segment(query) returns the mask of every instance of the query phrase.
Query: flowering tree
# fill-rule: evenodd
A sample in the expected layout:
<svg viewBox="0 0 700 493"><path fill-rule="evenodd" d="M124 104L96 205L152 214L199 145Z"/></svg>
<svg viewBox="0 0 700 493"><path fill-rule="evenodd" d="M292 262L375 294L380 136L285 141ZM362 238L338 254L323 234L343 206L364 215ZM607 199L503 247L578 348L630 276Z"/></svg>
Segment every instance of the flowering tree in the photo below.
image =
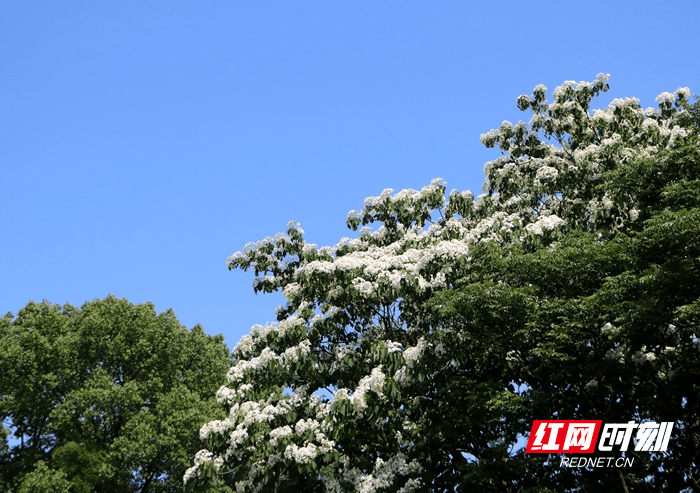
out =
<svg viewBox="0 0 700 493"><path fill-rule="evenodd" d="M256 327L234 347L234 364L216 397L229 411L228 418L203 425L199 435L206 445L184 477L189 485L213 479L243 491L469 491L561 491L598 486L614 490L697 488L699 477L695 456L699 445L700 361L696 334L700 318L700 161L698 104L691 104L687 87L658 96L658 109L643 110L636 99L615 99L607 108L591 111L591 99L609 88L603 73L592 82L564 82L548 104L544 85L517 99L519 109L533 113L529 123L508 123L481 136L484 145L501 149L501 156L486 164L484 193L475 199L470 192L447 191L440 178L421 190L385 191L348 215L347 225L360 235L328 248L306 243L300 225L291 222L286 233L251 244L227 259L228 267L254 271L256 292L283 291L287 304L277 309L278 323ZM625 420L654 418L678 422L667 456L645 453L626 471L560 468L544 454L526 455L518 445L536 418Z"/></svg>

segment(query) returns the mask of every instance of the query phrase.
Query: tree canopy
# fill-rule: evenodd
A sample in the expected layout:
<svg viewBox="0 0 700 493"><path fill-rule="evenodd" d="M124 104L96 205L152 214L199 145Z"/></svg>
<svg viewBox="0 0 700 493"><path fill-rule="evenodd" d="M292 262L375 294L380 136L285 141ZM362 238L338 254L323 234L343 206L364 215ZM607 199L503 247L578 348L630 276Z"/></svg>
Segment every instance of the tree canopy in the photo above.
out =
<svg viewBox="0 0 700 493"><path fill-rule="evenodd" d="M3 421L3 439L0 445L0 490L19 493L82 492L169 492L182 490L182 477L200 447L197 431L203 422L220 417L222 412L213 397L230 365L229 352L221 336L207 336L199 325L189 330L179 324L172 310L157 315L152 304L133 305L126 300L110 297L85 303L81 308L30 302L15 317L10 312L0 320L0 415Z"/></svg>
<svg viewBox="0 0 700 493"><path fill-rule="evenodd" d="M485 165L484 193L476 198L469 192L446 192L446 184L438 178L421 190L385 191L348 215L347 225L359 235L328 248L306 243L300 225L291 222L285 233L250 244L227 260L230 269L253 270L255 292L283 292L287 302L277 310L278 323L254 327L233 350L234 364L216 397L229 413L225 419L210 421L199 431L205 445L184 478L190 485L216 478L239 491L407 492L412 491L698 491L700 478L696 456L700 445L700 355L697 334L700 321L700 155L698 106L687 87L658 96L658 108L642 109L637 98L615 99L605 108L592 110L590 101L610 87L602 73L592 82L566 82L555 90L549 104L544 85L517 99L519 110L531 112L530 122L504 123L481 137L482 144L500 149L501 155ZM566 468L545 454L526 454L520 446L534 419L658 420L676 422L668 453L626 453L637 458L632 467L621 469Z"/></svg>

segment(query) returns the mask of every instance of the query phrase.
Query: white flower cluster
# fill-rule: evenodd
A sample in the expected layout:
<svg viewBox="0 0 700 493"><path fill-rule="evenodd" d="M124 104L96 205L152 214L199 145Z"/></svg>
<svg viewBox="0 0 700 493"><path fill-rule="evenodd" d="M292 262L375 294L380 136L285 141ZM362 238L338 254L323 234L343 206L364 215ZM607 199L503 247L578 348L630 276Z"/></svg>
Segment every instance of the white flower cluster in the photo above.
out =
<svg viewBox="0 0 700 493"><path fill-rule="evenodd" d="M538 218L536 222L526 225L525 228L528 231L536 235L542 235L546 231L553 230L562 225L564 222L563 220L555 215L546 215Z"/></svg>
<svg viewBox="0 0 700 493"><path fill-rule="evenodd" d="M284 453L284 457L288 459L294 459L298 463L304 464L311 460L315 458L318 452L318 448L312 443L308 443L306 446L300 447L295 444L288 445Z"/></svg>
<svg viewBox="0 0 700 493"><path fill-rule="evenodd" d="M403 355L405 362L408 367L413 367L419 359L427 346L427 343L423 337L421 337L418 342L417 346L410 347L404 350Z"/></svg>
<svg viewBox="0 0 700 493"><path fill-rule="evenodd" d="M402 349L402 344L400 343L388 340L385 342L387 347L388 353L400 352Z"/></svg>
<svg viewBox="0 0 700 493"><path fill-rule="evenodd" d="M537 170L535 178L535 185L537 186L543 183L555 180L559 174L558 170L556 168L546 165L544 165Z"/></svg>
<svg viewBox="0 0 700 493"><path fill-rule="evenodd" d="M620 345L615 347L608 350L604 356L607 361L625 363L624 350L624 346Z"/></svg>
<svg viewBox="0 0 700 493"><path fill-rule="evenodd" d="M380 365L372 370L371 374L362 378L360 381L359 385L355 390L350 400L356 411L360 413L367 408L366 397L367 391L373 391L379 397L383 397L383 388L386 376L382 371L382 366Z"/></svg>
<svg viewBox="0 0 700 493"><path fill-rule="evenodd" d="M393 189L389 188L383 190L380 196L365 198L364 207L359 213L361 215L367 214L369 210L383 202L391 202L408 201L412 203L417 203L434 195L436 192L441 193L444 188L444 183L442 179L438 178L432 180L430 185L424 187L419 191L411 189L405 189L395 194Z"/></svg>
<svg viewBox="0 0 700 493"><path fill-rule="evenodd" d="M565 81L562 85L555 88L553 95L555 99L565 98L567 94L567 90L573 91L590 90L594 89L597 82L605 83L610 79L610 75L601 73L597 75L597 76L594 82L581 81L577 83L574 81ZM547 90L541 84L535 88L535 92L540 88Z"/></svg>
<svg viewBox="0 0 700 493"><path fill-rule="evenodd" d="M279 356L270 347L266 347L261 351L259 356L255 356L248 360L240 359L230 368L227 374L228 381L232 383L241 382L247 374L254 374L265 369L273 361L279 363L284 367L299 360L303 356L308 355L311 349L311 344L309 340L303 340L298 345L289 347ZM253 387L248 384L239 384L238 389L234 390L223 386L217 393L217 398L220 403L226 402L230 403L238 396L242 396ZM234 354L246 354L252 345L250 336L244 336L234 350ZM281 333L293 323L302 324L303 320L297 317L297 320L286 320L279 324L278 332Z"/></svg>
<svg viewBox="0 0 700 493"><path fill-rule="evenodd" d="M619 332L619 329L614 326L609 322L607 322L602 326L601 330L601 334L615 334Z"/></svg>
<svg viewBox="0 0 700 493"><path fill-rule="evenodd" d="M257 341L265 341L268 335L278 328L275 324L268 323L264 326L257 324L252 327L250 333L243 336L235 347L233 351L236 356L243 359L253 356L255 347Z"/></svg>
<svg viewBox="0 0 700 493"><path fill-rule="evenodd" d="M478 241L481 233L487 231L490 225L487 221L481 229L462 240L453 239L440 241L439 236L434 232L415 229L407 231L399 242L386 246L368 246L362 250L355 250L332 261L313 261L298 269L296 276L298 283L302 279L322 275L326 277L336 276L341 273L362 272L352 279L351 283L344 289L340 286L334 286L331 299L345 293L348 287L365 296L376 296L379 282L388 281L394 289L399 289L408 278L416 278L422 287L444 287L445 272L439 272L431 277L426 276L424 271L428 265L445 265L468 254L469 250L468 243ZM423 248L405 248L405 244L424 244ZM459 221L453 219L450 226L454 229ZM469 234L462 228L464 234Z"/></svg>
<svg viewBox="0 0 700 493"><path fill-rule="evenodd" d="M300 292L300 288L299 284L295 283L291 283L291 284L286 285L283 290L283 294L285 298L289 301L293 301L294 297Z"/></svg>
<svg viewBox="0 0 700 493"><path fill-rule="evenodd" d="M311 344L309 340L304 340L297 345L298 346L293 346L285 350L286 351L282 354L281 361L286 364L286 363L295 362L299 361L300 356L308 355L311 349Z"/></svg>
<svg viewBox="0 0 700 493"><path fill-rule="evenodd" d="M648 361L653 361L656 359L656 355L652 352L646 352L644 346L641 351L635 353L630 357L634 363L638 365L645 363Z"/></svg>
<svg viewBox="0 0 700 493"><path fill-rule="evenodd" d="M311 419L305 420L301 419L295 426L295 436L299 437L306 435L308 431L312 432L313 438L317 443L308 440L304 440L304 445L300 447L296 444L292 443L285 448L284 455L285 459L292 459L298 463L303 464L315 458L319 454L323 454L332 451L336 445L333 440L328 439L326 435L322 430L321 424L316 420Z"/></svg>
<svg viewBox="0 0 700 493"><path fill-rule="evenodd" d="M276 446L278 439L292 435L292 430L290 426L286 425L285 426L276 428L272 430L269 434L270 440L271 445Z"/></svg>
<svg viewBox="0 0 700 493"><path fill-rule="evenodd" d="M482 135L482 141L488 146L499 146L505 154L485 165L486 184L484 189L491 191L476 206L495 215L500 210L517 211L528 231L539 235L545 228L529 225L535 222L528 218L528 208L536 217L546 212L561 219L557 226L564 224L595 229L597 222L608 220L616 231L637 220L639 208L627 200L625 210L638 212L611 211L612 203L605 194L590 196L585 187L580 190L575 187L559 188L565 181L573 183L596 183L602 173L614 163L618 164L652 156L663 148L672 149L687 137L688 133L675 116L685 112L680 101L686 101L690 94L689 88L680 88L673 93L663 93L657 99L660 103L660 109L641 110L638 98L616 98L606 108L588 112L588 102L592 93L605 90L609 75L601 74L592 83L568 81L554 91L554 102L539 109L533 109L533 116L529 124L504 122L500 128ZM524 100L529 106L543 87L537 87L533 96L519 97L519 106ZM578 205L588 203L589 215L582 219ZM499 192L513 188L513 184L517 184L517 194L500 196ZM661 109L664 104L676 101L677 110Z"/></svg>
<svg viewBox="0 0 700 493"><path fill-rule="evenodd" d="M345 468L341 473L342 480L353 485L353 491L360 493L374 493L395 485L398 477L422 472L422 467L417 460L408 461L404 453L399 453L386 460L378 457L375 462L373 472L369 474L364 473L356 468ZM404 493L416 491L422 484L421 478L408 478L398 491ZM327 492L332 493L340 493L344 491L341 487L341 482L337 480L331 480L327 486Z"/></svg>
<svg viewBox="0 0 700 493"><path fill-rule="evenodd" d="M674 147L678 138L683 138L687 137L688 133L685 128L676 127L672 127L668 133L668 141L666 145L667 150Z"/></svg>
<svg viewBox="0 0 700 493"><path fill-rule="evenodd" d="M675 95L669 92L664 92L662 93L656 97L656 101L662 103L667 102L672 103L675 101L676 97Z"/></svg>
<svg viewBox="0 0 700 493"><path fill-rule="evenodd" d="M242 380L246 372L250 370L258 370L267 366L270 361L279 361L280 359L270 347L266 347L259 355L249 360L238 360L234 366L227 372L227 379L231 382L239 381Z"/></svg>
<svg viewBox="0 0 700 493"><path fill-rule="evenodd" d="M214 458L213 454L206 450L201 450L194 456L194 465L186 470L184 475L183 482L186 484L194 477L196 476L199 469L203 464L211 462L217 470L222 466L223 462L223 458Z"/></svg>

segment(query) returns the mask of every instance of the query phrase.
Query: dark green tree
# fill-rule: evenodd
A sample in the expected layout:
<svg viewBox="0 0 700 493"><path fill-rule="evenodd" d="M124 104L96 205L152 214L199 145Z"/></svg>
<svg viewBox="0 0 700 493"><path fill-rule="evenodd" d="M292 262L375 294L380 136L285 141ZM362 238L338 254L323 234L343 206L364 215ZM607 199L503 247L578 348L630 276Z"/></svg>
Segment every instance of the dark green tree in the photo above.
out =
<svg viewBox="0 0 700 493"><path fill-rule="evenodd" d="M172 310L157 315L152 304L133 305L126 300L110 297L85 303L81 308L30 302L14 317L10 312L0 320L0 415L3 421L3 439L0 445L0 489L12 492L161 492L182 491L182 477L200 447L198 431L202 423L221 416L214 397L230 364L229 353L221 335L209 336L198 325L189 330L179 324Z"/></svg>

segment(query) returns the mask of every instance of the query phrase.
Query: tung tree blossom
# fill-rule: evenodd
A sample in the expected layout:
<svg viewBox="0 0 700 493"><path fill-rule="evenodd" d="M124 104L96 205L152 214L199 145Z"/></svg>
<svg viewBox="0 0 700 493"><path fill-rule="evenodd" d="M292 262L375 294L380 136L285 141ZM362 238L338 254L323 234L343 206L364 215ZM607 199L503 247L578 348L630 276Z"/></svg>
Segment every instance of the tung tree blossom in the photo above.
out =
<svg viewBox="0 0 700 493"><path fill-rule="evenodd" d="M636 98L616 99L604 109L590 109L591 99L608 89L608 75L601 74L592 82L566 82L555 90L548 104L544 85L517 99L519 109L533 113L529 122L507 122L480 137L484 145L501 149L502 155L485 165L484 193L475 198L470 192L446 191L446 183L438 178L420 190L384 191L348 215L347 226L360 234L328 248L306 243L300 224L290 223L286 232L248 245L227 259L229 269L253 270L255 292L282 291L287 302L277 310L278 323L254 327L233 350L234 363L216 397L229 412L228 418L202 426L203 447L185 478L189 482L215 477L238 491L455 491L456 486L472 484L484 491L517 491L519 477L543 478L541 458L526 459L513 448L533 419L567 415L576 419L601 419L608 393L621 392L605 377L605 371L645 371L663 360L662 376L669 379L679 353L665 348L684 336L683 351L698 349L682 330L661 332L643 345L629 334L623 308L596 315L585 311L587 295L605 297L610 307L618 303L606 280L632 261L605 262L602 255L616 255L657 216L648 196L629 177L629 169L638 173L680 149L699 144L687 87L658 97L659 108L643 110ZM570 258L568 282L542 278L550 267L533 269L544 255L556 266L577 241L584 242L589 262L599 262L598 271L589 273L576 258ZM580 360L594 364L580 382L554 379L558 371L543 374L539 369ZM586 397L578 407L547 407L542 398L554 389L578 391ZM665 324L695 317L691 309L684 315L667 310ZM642 409L633 407L625 421L641 415ZM552 303L562 295L573 305ZM675 183L689 179L680 173Z"/></svg>

